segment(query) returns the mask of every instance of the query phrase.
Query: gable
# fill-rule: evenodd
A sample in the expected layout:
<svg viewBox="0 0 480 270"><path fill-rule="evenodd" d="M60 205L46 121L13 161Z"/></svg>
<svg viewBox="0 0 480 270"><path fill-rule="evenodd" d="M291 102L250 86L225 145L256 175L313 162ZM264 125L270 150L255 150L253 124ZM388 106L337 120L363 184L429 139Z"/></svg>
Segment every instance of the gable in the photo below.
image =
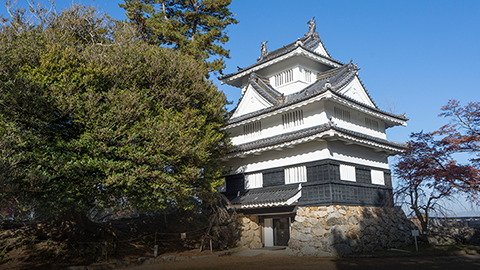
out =
<svg viewBox="0 0 480 270"><path fill-rule="evenodd" d="M270 103L255 90L252 85L249 84L246 89L246 90L232 116L232 118L238 117L252 112L267 108L274 105Z"/></svg>
<svg viewBox="0 0 480 270"><path fill-rule="evenodd" d="M338 92L354 100L362 103L366 105L371 107L375 107L375 105L373 101L369 96L366 91L359 79L358 76L354 76L356 77L348 84L340 90Z"/></svg>
<svg viewBox="0 0 480 270"><path fill-rule="evenodd" d="M331 57L330 56L323 45L322 42L318 42L318 45L312 50L316 53L327 57Z"/></svg>

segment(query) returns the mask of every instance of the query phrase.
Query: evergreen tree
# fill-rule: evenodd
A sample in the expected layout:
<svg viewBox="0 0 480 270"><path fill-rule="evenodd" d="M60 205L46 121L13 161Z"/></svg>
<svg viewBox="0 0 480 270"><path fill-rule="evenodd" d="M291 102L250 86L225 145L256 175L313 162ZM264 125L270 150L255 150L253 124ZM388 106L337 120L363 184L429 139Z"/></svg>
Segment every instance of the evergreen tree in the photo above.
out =
<svg viewBox="0 0 480 270"><path fill-rule="evenodd" d="M219 160L226 145L225 135L221 130L225 117L225 98L205 76L208 72L204 64L187 55L144 42L136 37L135 32L128 24L113 21L89 8L76 6L58 15L51 15L46 25L17 26L7 23L0 31L0 137L0 208L11 215L33 215L39 219L72 216L83 216L93 207L102 208L120 204L150 211L161 210L170 207L188 209L212 192L219 182L221 171Z"/></svg>
<svg viewBox="0 0 480 270"><path fill-rule="evenodd" d="M158 44L162 46L175 48L184 53L191 55L197 59L206 62L210 71L221 71L224 67L224 57L229 57L229 51L223 46L229 39L225 31L226 27L237 22L228 8L232 0L125 0L125 3L120 5L126 10L127 18L134 23L142 38L152 44Z"/></svg>

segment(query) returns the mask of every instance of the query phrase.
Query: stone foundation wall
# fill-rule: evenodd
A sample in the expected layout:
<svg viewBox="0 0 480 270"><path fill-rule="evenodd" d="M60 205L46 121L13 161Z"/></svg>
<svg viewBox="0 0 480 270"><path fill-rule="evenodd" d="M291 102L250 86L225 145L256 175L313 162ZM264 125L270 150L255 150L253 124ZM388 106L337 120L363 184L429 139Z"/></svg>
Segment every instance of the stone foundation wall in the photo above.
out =
<svg viewBox="0 0 480 270"><path fill-rule="evenodd" d="M430 221L428 237L428 243L435 245L450 245L461 244L480 245L480 226L475 227L471 227L463 222L459 222L454 220L448 220L434 219Z"/></svg>
<svg viewBox="0 0 480 270"><path fill-rule="evenodd" d="M261 227L259 224L258 217L251 215L240 215L239 218L241 231L240 234L239 246L243 247L252 248L252 249L257 248L262 248L261 231Z"/></svg>
<svg viewBox="0 0 480 270"><path fill-rule="evenodd" d="M291 226L291 235L288 248L291 253L295 255L334 256L340 256L355 253L367 253L376 250L401 247L412 243L411 230L415 227L406 217L403 211L399 208L385 207L345 206L335 205L333 206L318 206L298 207L295 219Z"/></svg>

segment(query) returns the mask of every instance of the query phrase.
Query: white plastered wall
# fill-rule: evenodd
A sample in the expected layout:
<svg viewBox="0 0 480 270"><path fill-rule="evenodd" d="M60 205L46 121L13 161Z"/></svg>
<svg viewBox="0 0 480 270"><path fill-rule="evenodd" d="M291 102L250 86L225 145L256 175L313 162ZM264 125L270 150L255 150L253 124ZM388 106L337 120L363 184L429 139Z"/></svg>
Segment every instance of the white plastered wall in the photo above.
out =
<svg viewBox="0 0 480 270"><path fill-rule="evenodd" d="M356 77L347 85L338 92L357 101L367 105L371 107L375 107L374 104L368 95L365 89L361 83L357 75Z"/></svg>
<svg viewBox="0 0 480 270"><path fill-rule="evenodd" d="M323 142L316 141L298 145L293 148L286 148L281 151L274 150L263 152L259 155L250 155L244 158L234 158L228 161L227 164L232 174L239 173L247 173L256 171L260 171L272 168L288 166L308 162L324 159L328 158L330 156L327 147L327 143L323 141Z"/></svg>
<svg viewBox="0 0 480 270"><path fill-rule="evenodd" d="M297 145L292 148L285 148L280 151L274 150L263 152L259 155L250 155L244 158L234 158L226 162L231 174L256 172L279 167L282 167L328 159L336 160L341 162L358 164L383 169L389 169L387 156L370 148L352 144L346 144L342 141L313 141Z"/></svg>
<svg viewBox="0 0 480 270"><path fill-rule="evenodd" d="M294 65L296 66L279 71L269 75L269 81L271 86L281 93L285 95L289 95L300 91L304 89L308 86L312 84L316 81L317 73L318 71L312 68L308 67L308 68L302 65ZM294 70L293 71L293 81L279 86L275 86L275 75L290 69ZM305 72L304 74L305 69L312 71L311 80L309 83L305 78Z"/></svg>
<svg viewBox="0 0 480 270"><path fill-rule="evenodd" d="M273 105L269 102L259 94L258 94L252 86L248 86L237 108L233 114L232 117L237 117L243 115L272 106Z"/></svg>
<svg viewBox="0 0 480 270"><path fill-rule="evenodd" d="M382 152L377 152L373 149L358 145L354 144L348 144L342 141L329 141L328 144L328 148L330 152L332 159L349 163L359 164L367 166L379 168L384 169L389 169L387 155Z"/></svg>
<svg viewBox="0 0 480 270"><path fill-rule="evenodd" d="M385 131L385 122L378 118L371 116L350 108L341 105L333 102L325 102L325 105L327 113L327 117L332 119L332 120L336 126L364 134L371 136L376 137L383 139L387 138ZM334 112L334 107L338 107L349 111L351 117L349 122L345 121L341 119L336 118ZM378 121L379 127L377 131L371 128L366 126L365 121L365 117Z"/></svg>
<svg viewBox="0 0 480 270"><path fill-rule="evenodd" d="M323 45L321 41L318 46L313 50L314 52L325 56L330 57Z"/></svg>
<svg viewBox="0 0 480 270"><path fill-rule="evenodd" d="M247 136L243 134L243 126L239 126L228 130L230 134L232 144L237 145L246 143L282 134L296 131L302 129L320 125L329 122L324 107L324 101L318 101L299 108L303 110L303 124L297 126L286 128L283 127L282 114L278 114L261 120L262 131L255 137L251 136ZM297 109L293 109L290 111L299 110Z"/></svg>

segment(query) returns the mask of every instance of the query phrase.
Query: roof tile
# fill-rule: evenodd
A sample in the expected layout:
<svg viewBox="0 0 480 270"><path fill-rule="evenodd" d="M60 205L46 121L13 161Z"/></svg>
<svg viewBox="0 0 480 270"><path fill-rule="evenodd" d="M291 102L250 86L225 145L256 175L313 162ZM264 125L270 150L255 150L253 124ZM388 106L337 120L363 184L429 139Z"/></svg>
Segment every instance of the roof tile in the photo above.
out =
<svg viewBox="0 0 480 270"><path fill-rule="evenodd" d="M268 187L259 188L247 190L241 194L237 197L231 200L231 203L235 205L259 204L276 203L280 203L285 202L289 199L296 195L299 191L299 184L291 184L287 185L284 185Z"/></svg>

